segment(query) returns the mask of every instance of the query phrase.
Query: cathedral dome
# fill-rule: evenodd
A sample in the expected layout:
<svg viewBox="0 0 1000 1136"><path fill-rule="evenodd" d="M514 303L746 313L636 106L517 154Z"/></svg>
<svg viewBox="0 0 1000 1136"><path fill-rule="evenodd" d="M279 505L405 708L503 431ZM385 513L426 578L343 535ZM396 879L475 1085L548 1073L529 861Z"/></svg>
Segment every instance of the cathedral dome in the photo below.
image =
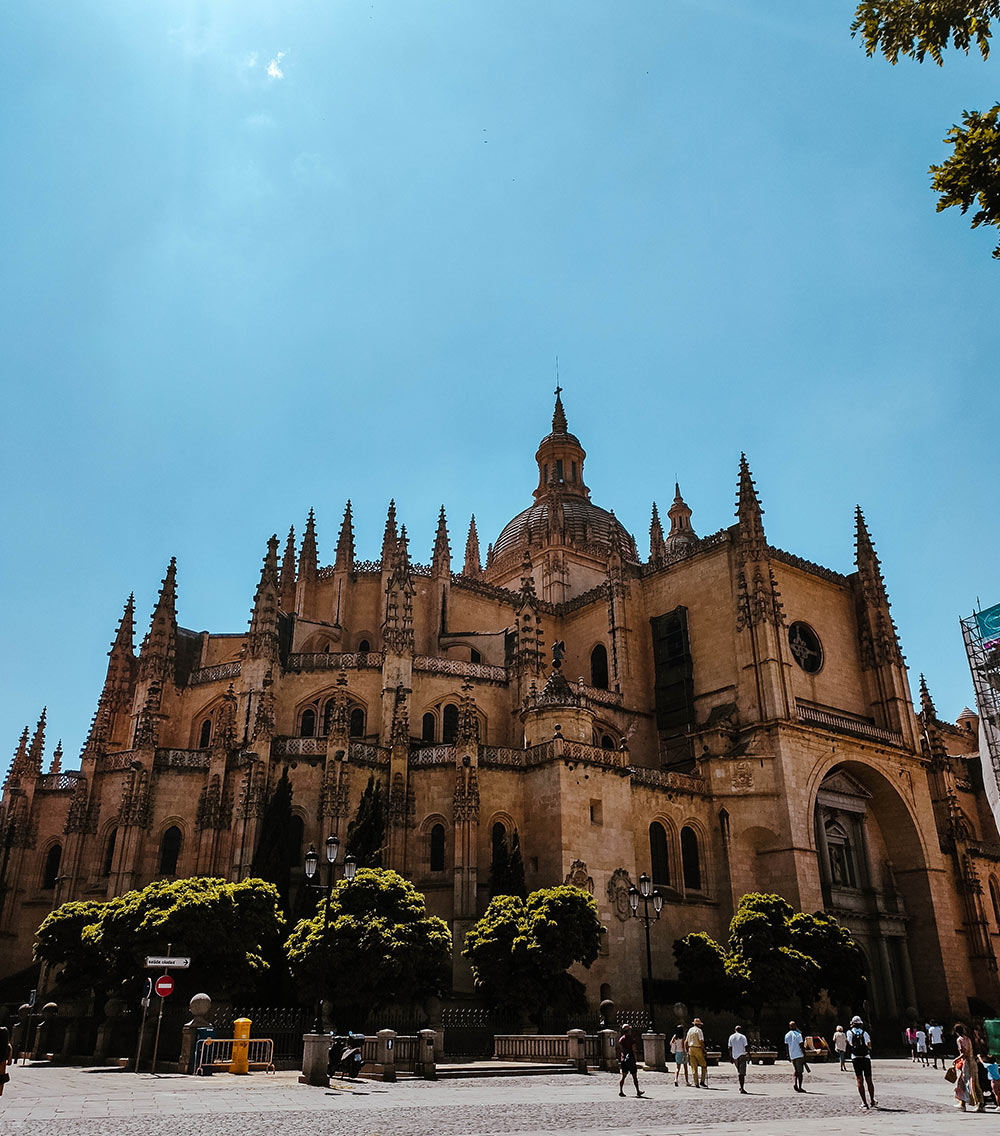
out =
<svg viewBox="0 0 1000 1136"><path fill-rule="evenodd" d="M577 544L594 543L610 548L614 540L618 542L626 558L637 562L639 558L634 539L613 514L594 504L586 498L577 496L565 496L556 505L550 498L541 500L521 512L504 527L493 547L494 557L523 545L544 543L551 524L553 509L561 509L564 523L558 526L570 542Z"/></svg>

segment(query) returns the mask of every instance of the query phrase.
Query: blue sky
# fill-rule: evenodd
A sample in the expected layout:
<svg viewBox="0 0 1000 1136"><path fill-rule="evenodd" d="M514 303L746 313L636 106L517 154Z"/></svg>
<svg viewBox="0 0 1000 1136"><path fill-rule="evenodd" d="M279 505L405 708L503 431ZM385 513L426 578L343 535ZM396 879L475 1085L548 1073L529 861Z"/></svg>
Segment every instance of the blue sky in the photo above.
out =
<svg viewBox="0 0 1000 1136"><path fill-rule="evenodd" d="M6 162L1 321L5 399L2 517L8 548L0 573L6 604L0 677L0 746L9 749L47 703L50 740L63 737L71 767L88 728L123 600L135 590L141 638L168 558L178 556L179 622L192 629L244 630L267 538L317 510L322 560L330 563L345 499L353 498L360 557L377 556L388 497L395 497L417 559L429 559L438 505L446 505L456 555L474 510L484 546L531 498L534 446L548 427L557 355L570 425L586 445L593 500L616 511L645 549L651 500L668 505L676 475L702 534L732 523L739 451L746 449L762 496L771 543L844 572L853 569L853 506L862 503L879 551L912 672L925 671L942 714L954 717L973 698L957 617L1000 599L995 507L999 266L989 256L996 239L956 213L935 214L926 166L947 154L942 137L964 108L986 108L998 97L997 65L950 55L944 68L870 60L848 34L853 4L774 0L299 2L22 3L7 7L0 130Z"/></svg>

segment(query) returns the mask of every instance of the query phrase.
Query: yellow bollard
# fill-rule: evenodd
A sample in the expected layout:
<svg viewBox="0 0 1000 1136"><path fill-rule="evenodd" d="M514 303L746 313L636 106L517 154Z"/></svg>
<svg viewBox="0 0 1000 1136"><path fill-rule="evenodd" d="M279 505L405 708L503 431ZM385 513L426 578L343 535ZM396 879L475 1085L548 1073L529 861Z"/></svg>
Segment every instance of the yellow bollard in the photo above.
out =
<svg viewBox="0 0 1000 1136"><path fill-rule="evenodd" d="M233 1027L234 1042L231 1062L229 1068L230 1074L249 1074L248 1058L250 1029L252 1023L250 1019L244 1017L235 1020Z"/></svg>

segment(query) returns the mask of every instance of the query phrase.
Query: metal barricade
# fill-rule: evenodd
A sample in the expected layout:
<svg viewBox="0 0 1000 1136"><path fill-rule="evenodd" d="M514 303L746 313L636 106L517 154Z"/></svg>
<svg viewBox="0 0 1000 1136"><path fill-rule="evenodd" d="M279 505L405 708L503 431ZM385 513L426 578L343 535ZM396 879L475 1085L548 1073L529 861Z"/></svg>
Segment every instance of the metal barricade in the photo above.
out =
<svg viewBox="0 0 1000 1136"><path fill-rule="evenodd" d="M195 1071L197 1075L205 1075L208 1071L221 1069L228 1071L233 1060L233 1048L235 1043L248 1047L248 1065L250 1069L263 1070L269 1073L275 1073L273 1039L265 1038L238 1039L232 1038L206 1038L202 1045L199 1063Z"/></svg>

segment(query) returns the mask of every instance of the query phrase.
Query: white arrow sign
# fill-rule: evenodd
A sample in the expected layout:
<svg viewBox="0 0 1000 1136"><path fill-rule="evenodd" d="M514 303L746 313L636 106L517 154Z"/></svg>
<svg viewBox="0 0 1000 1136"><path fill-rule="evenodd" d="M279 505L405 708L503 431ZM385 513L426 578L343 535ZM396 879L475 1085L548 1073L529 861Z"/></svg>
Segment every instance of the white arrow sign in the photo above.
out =
<svg viewBox="0 0 1000 1136"><path fill-rule="evenodd" d="M148 956L145 961L145 965L147 969L164 968L177 968L182 969L189 968L191 961L190 957L154 956Z"/></svg>

